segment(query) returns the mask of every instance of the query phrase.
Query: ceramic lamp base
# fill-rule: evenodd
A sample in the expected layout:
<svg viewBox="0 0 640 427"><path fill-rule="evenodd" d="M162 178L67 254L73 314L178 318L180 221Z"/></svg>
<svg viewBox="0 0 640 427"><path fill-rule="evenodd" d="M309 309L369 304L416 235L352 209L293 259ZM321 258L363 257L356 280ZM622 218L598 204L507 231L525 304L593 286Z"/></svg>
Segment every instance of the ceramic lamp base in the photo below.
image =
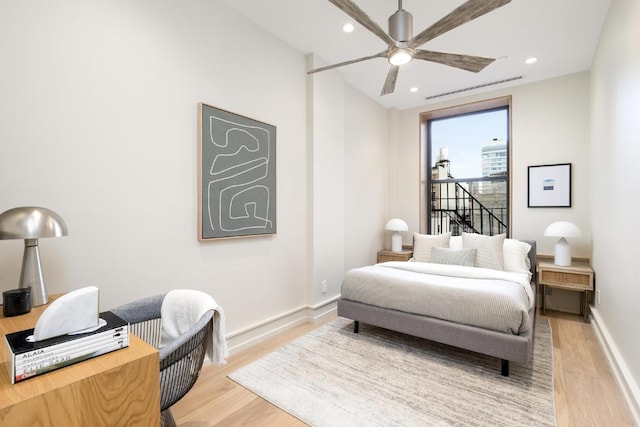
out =
<svg viewBox="0 0 640 427"><path fill-rule="evenodd" d="M392 234L392 246L391 250L394 252L402 252L402 242L403 244L402 235L397 231Z"/></svg>
<svg viewBox="0 0 640 427"><path fill-rule="evenodd" d="M571 250L569 244L565 238L561 238L554 246L554 264L560 266L571 266Z"/></svg>

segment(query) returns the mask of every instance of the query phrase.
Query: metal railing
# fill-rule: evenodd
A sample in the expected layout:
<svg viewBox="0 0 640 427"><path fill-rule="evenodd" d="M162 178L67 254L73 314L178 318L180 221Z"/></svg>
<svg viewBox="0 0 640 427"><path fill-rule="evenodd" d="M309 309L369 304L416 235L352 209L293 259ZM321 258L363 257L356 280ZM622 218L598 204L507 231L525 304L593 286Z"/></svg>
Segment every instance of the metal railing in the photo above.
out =
<svg viewBox="0 0 640 427"><path fill-rule="evenodd" d="M508 221L507 176L466 179L454 179L432 180L431 187L431 233L436 234L450 232L454 235L459 235L464 232L492 235L504 233L508 233Z"/></svg>

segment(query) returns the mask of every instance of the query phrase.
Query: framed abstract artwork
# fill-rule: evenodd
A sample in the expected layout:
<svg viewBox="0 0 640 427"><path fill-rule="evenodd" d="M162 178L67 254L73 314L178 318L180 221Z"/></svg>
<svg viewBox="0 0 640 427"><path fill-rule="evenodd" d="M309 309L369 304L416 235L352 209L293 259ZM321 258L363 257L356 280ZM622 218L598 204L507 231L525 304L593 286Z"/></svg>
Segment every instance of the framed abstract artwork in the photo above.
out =
<svg viewBox="0 0 640 427"><path fill-rule="evenodd" d="M198 239L202 241L212 239L276 234L276 127L268 124L205 104L200 102L198 110Z"/></svg>
<svg viewBox="0 0 640 427"><path fill-rule="evenodd" d="M528 166L528 207L571 207L571 163L563 164Z"/></svg>

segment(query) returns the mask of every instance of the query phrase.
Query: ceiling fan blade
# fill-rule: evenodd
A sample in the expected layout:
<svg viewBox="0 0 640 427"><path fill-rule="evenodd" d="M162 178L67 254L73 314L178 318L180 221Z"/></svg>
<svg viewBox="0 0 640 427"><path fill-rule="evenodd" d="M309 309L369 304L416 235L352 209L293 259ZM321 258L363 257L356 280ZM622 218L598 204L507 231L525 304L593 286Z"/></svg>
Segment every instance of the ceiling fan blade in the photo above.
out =
<svg viewBox="0 0 640 427"><path fill-rule="evenodd" d="M311 70L306 73L311 74L331 69L360 62L367 60L376 58L381 57L387 57L387 51L384 51L377 54L369 56L351 60L322 67Z"/></svg>
<svg viewBox="0 0 640 427"><path fill-rule="evenodd" d="M376 23L358 6L352 0L328 0L341 10L381 39L388 45L393 45L394 43L393 39Z"/></svg>
<svg viewBox="0 0 640 427"><path fill-rule="evenodd" d="M509 3L512 0L469 0L457 8L434 24L417 35L408 43L410 47L415 48L463 24L494 10Z"/></svg>
<svg viewBox="0 0 640 427"><path fill-rule="evenodd" d="M430 51L418 49L414 53L414 59L419 59L434 62L469 71L477 73L484 69L488 65L495 61L495 59L476 56L464 55Z"/></svg>
<svg viewBox="0 0 640 427"><path fill-rule="evenodd" d="M394 92L397 78L400 67L396 65L392 65L388 73L380 95L382 96Z"/></svg>

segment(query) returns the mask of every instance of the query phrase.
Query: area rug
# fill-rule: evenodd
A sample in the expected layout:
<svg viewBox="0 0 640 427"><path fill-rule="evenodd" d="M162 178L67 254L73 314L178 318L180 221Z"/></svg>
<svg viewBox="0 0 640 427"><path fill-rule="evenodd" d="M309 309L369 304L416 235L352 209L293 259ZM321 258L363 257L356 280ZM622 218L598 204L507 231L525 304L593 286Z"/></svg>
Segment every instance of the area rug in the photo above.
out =
<svg viewBox="0 0 640 427"><path fill-rule="evenodd" d="M230 374L231 379L311 426L555 426L555 417L551 328L547 319L536 319L533 358L529 366L510 362L510 377L501 377L498 359L439 344L365 324L360 324L360 333L354 335L352 320L338 318L272 353Z"/></svg>

